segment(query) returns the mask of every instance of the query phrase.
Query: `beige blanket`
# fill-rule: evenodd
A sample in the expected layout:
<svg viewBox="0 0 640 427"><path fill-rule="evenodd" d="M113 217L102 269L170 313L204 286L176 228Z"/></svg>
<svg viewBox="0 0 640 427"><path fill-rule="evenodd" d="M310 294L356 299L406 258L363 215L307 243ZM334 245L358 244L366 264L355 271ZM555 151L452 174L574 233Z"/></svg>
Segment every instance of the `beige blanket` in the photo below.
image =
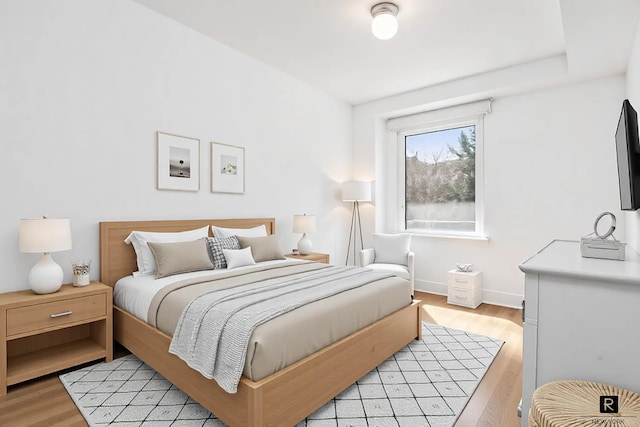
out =
<svg viewBox="0 0 640 427"><path fill-rule="evenodd" d="M366 285L371 282L393 276L388 273L365 270L354 267L344 267L328 266L316 271L309 271L266 280L261 280L222 290L209 292L196 298L184 310L176 327L169 351L184 360L189 366L208 378L213 379L228 393L235 393L243 370L249 339L257 326L304 305L329 298L335 295Z"/></svg>
<svg viewBox="0 0 640 427"><path fill-rule="evenodd" d="M302 263L289 261L284 263L261 265L257 265L249 270L229 270L223 273L217 272L217 274L179 281L165 287L155 295L149 307L147 318L148 323L168 334L173 335L179 319L185 307L197 297L208 292L217 291L259 281L282 277L292 274L318 270L329 266L325 264L315 263Z"/></svg>
<svg viewBox="0 0 640 427"><path fill-rule="evenodd" d="M299 308L259 326L255 330L249 343L243 374L249 378L257 381L352 333L409 304L411 291L407 280L392 277L374 281L369 285L340 294ZM312 263L286 262L278 265L257 265L242 275L230 270L222 275L211 276L205 280L199 279L180 281L166 288L153 299L148 315L148 322L172 336L181 313L186 305L198 295L213 290L225 289L247 283L327 268L326 264Z"/></svg>

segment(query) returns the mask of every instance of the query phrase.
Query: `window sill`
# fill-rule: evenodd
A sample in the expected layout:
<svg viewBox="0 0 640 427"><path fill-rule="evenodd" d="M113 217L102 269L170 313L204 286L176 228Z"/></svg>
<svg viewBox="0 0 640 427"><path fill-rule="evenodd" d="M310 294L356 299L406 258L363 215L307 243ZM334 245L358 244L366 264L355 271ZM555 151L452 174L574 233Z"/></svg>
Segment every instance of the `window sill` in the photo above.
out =
<svg viewBox="0 0 640 427"><path fill-rule="evenodd" d="M488 242L490 240L489 236L484 235L472 234L450 233L442 233L424 232L413 230L405 230L398 232L404 234L410 234L417 237L439 238L446 239L463 240L484 241Z"/></svg>

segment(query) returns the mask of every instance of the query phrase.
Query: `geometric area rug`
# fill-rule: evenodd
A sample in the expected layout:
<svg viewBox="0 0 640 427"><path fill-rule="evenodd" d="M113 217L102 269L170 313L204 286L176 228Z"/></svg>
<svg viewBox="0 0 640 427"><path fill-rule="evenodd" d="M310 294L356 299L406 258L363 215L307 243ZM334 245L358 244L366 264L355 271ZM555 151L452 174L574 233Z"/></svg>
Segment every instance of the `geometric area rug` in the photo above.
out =
<svg viewBox="0 0 640 427"><path fill-rule="evenodd" d="M501 340L423 322L423 337L421 341L413 341L297 425L296 427L340 427L344 426L449 427L454 424L503 344ZM226 426L221 421L133 355L128 355L107 363L103 362L61 375L60 379L89 425L93 426Z"/></svg>

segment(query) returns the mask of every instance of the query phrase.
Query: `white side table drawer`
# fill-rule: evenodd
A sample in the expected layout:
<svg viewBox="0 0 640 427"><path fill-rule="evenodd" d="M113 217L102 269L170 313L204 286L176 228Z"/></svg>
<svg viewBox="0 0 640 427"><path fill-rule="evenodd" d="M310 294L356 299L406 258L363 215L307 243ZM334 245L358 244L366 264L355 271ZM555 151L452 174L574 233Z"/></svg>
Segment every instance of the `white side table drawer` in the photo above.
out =
<svg viewBox="0 0 640 427"><path fill-rule="evenodd" d="M453 287L473 290L482 287L482 274L480 271L470 272L462 272L455 270L450 270L448 273L448 284Z"/></svg>
<svg viewBox="0 0 640 427"><path fill-rule="evenodd" d="M475 308L479 305L481 301L479 293L468 289L457 288L453 288L449 287L447 303L451 304L463 306L471 308Z"/></svg>
<svg viewBox="0 0 640 427"><path fill-rule="evenodd" d="M480 271L470 272L462 272L455 270L448 271L448 296L447 303L452 304L459 305L471 308L475 308L480 305L482 298L482 274Z"/></svg>

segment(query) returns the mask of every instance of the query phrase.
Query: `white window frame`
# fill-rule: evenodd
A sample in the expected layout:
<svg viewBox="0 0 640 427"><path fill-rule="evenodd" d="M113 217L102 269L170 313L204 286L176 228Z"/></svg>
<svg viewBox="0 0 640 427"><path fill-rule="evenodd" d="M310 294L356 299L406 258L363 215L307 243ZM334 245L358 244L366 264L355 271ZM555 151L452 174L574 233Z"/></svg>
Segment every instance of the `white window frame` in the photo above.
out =
<svg viewBox="0 0 640 427"><path fill-rule="evenodd" d="M398 197L397 202L397 228L399 232L405 232L413 234L440 237L466 238L473 239L487 239L484 230L484 128L484 114L475 114L464 117L459 117L447 120L439 120L435 123L425 124L420 125L407 121L401 129L390 129L396 131L397 159L397 193ZM406 164L405 137L412 135L468 126L474 125L476 134L475 149L475 231L431 230L406 229L405 190L405 168ZM399 121L398 125L403 124Z"/></svg>

